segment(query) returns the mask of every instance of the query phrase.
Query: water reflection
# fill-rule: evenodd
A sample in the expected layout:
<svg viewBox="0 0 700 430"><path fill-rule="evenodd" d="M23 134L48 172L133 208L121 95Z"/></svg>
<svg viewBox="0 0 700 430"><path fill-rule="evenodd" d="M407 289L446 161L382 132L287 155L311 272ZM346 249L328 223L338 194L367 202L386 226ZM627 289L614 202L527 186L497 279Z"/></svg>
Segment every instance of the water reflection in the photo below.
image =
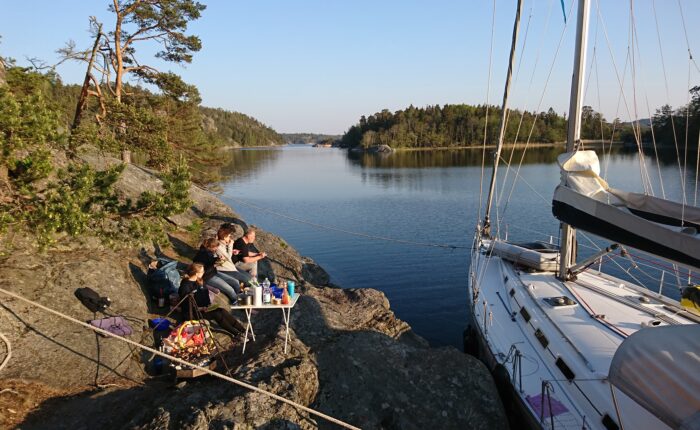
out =
<svg viewBox="0 0 700 430"><path fill-rule="evenodd" d="M419 168L469 166L481 166L483 151L480 147L463 149L438 150L430 151L398 151L391 153L381 153L377 154L348 152L347 157L351 165L359 166L363 168ZM548 164L556 162L556 157L565 151L564 146L548 146L544 147L532 147L527 150L520 148L504 148L501 159L507 162L527 164ZM638 159L639 153L637 149L619 146L587 145L587 149L594 149L598 153L602 163L606 155L611 155L623 160ZM646 162L656 164L657 158L661 166L678 164L678 159L674 147L659 148L655 153L653 149L645 147L643 152ZM490 166L495 148L486 148L486 164ZM696 153L688 154L688 159L692 161L696 159ZM682 159L684 154L680 153Z"/></svg>
<svg viewBox="0 0 700 430"><path fill-rule="evenodd" d="M221 183L223 200L231 205L247 220L279 235L303 254L311 256L331 273L334 282L348 288L376 288L385 292L398 316L411 324L415 331L437 345L460 345L462 330L467 322L465 284L469 246L485 192L480 185L482 150L473 149L420 152L405 151L387 155L349 154L344 150L291 146L282 148L230 151L231 161L221 168L221 174L229 179ZM516 185L512 185L516 169L501 169L495 201L496 227L514 241L557 240L558 223L551 213L551 195L561 176L555 159L564 149L560 147L531 148L525 154ZM639 155L636 150L615 149L611 157L604 158L602 149L596 148L600 158L602 173L613 187L630 191L645 191L640 178ZM688 175L679 175L678 161L657 163L653 152L645 158L649 178L658 196L662 177L666 196L677 201L681 196L684 181L689 197L695 183L690 178L696 155L688 156ZM365 234L420 242L466 246L453 249L414 246L341 233L340 229ZM581 233L581 258L591 254L589 235ZM512 165L517 167L524 152L517 148L512 154ZM599 246L610 245L606 240L591 238ZM274 212L239 204L241 200ZM502 153L505 160L511 159L511 148ZM307 221L298 222L275 213ZM630 264L623 261L624 271Z"/></svg>
<svg viewBox="0 0 700 430"><path fill-rule="evenodd" d="M224 181L248 179L255 176L259 173L273 168L278 161L281 153L279 149L258 148L247 148L245 149L233 149L222 153L222 157L225 157L224 164L213 169Z"/></svg>
<svg viewBox="0 0 700 430"><path fill-rule="evenodd" d="M363 168L417 168L481 166L483 150L479 148L468 149L439 150L431 151L398 151L388 154L348 153L348 159L351 165L359 166ZM525 151L519 148L513 149L505 149L502 153L502 157L507 160L512 159L515 163L523 159L523 164L548 163L554 162L559 154L563 152L563 147L542 147ZM486 153L487 160L492 160L494 148L487 148Z"/></svg>

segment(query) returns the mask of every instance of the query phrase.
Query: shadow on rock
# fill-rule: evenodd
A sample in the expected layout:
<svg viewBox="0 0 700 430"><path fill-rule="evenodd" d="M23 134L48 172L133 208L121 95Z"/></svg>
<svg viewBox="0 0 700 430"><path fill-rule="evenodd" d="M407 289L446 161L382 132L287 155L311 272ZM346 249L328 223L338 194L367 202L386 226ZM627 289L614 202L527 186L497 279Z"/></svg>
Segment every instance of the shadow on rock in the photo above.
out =
<svg viewBox="0 0 700 430"><path fill-rule="evenodd" d="M292 312L289 349L284 355L284 326L278 310L259 311L252 316L257 340L249 343L246 354L230 364L236 378L362 428L410 429L429 428L452 428L497 429L506 427L505 417L493 383L485 367L475 359L452 348L431 349L424 340L411 332L407 324L395 318L384 295L378 291L307 287ZM47 401L22 424L25 429L45 428L46 422L56 423L56 428L185 428L189 429L228 428L244 425L268 429L284 429L339 428L334 424L265 396L208 376L189 381L179 388L155 377L142 387L116 388Z"/></svg>
<svg viewBox="0 0 700 430"><path fill-rule="evenodd" d="M299 310L293 315L293 326L297 337L314 352L318 368L319 388L316 398L311 407L361 428L421 429L425 428L462 429L494 429L506 427L505 417L492 380L486 368L477 360L451 348L432 349L422 338L415 335L405 323L395 318L384 295L378 291L363 289L341 290L334 288L316 288L298 302ZM319 428L336 428L332 424L319 419Z"/></svg>
<svg viewBox="0 0 700 430"><path fill-rule="evenodd" d="M182 240L172 235L168 235L168 239L171 244L173 249L177 254L191 258L195 255L197 250L189 244ZM157 247L157 254L161 252Z"/></svg>

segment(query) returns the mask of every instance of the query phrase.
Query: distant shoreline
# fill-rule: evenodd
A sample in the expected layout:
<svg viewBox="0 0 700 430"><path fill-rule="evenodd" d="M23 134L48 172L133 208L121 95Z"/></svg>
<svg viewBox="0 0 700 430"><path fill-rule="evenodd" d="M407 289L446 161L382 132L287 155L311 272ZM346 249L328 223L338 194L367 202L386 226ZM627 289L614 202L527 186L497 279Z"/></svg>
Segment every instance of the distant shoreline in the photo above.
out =
<svg viewBox="0 0 700 430"><path fill-rule="evenodd" d="M433 147L418 147L396 148L391 148L397 151L426 151L437 150L468 149L495 149L497 145L470 145L468 146ZM567 142L554 142L552 143L514 143L516 144L508 143L504 144L502 148L508 148L523 149L527 147L530 148L542 148L565 147ZM605 144L609 144L609 142L597 141L583 141L583 145L598 146ZM613 145L622 145L622 142L613 142Z"/></svg>
<svg viewBox="0 0 700 430"><path fill-rule="evenodd" d="M497 145L471 145L469 146L462 146L440 147L430 147L408 148L391 148L397 151L407 152L418 151L447 150L478 149L495 149ZM537 144L530 143L529 145L521 143L516 144L504 144L503 148L525 148L526 146L530 148L539 147L537 148L546 147L554 147L565 146L565 143L535 143Z"/></svg>

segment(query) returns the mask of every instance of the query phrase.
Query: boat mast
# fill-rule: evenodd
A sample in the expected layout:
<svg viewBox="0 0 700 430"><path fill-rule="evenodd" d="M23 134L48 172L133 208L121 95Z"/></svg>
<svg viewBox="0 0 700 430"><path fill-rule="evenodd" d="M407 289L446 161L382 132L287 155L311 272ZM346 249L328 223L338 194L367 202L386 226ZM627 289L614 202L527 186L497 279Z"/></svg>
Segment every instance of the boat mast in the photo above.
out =
<svg viewBox="0 0 700 430"><path fill-rule="evenodd" d="M497 170L504 139L505 133L508 102L510 87L515 60L515 51L517 43L517 38L519 30L521 12L522 8L522 0L518 0L517 9L515 17L509 61L509 65L506 79L502 105L502 113L500 121L500 128L497 146L494 156L493 166L484 220L484 226L482 231L482 235L487 236L491 235L490 215L493 199L497 174Z"/></svg>
<svg viewBox="0 0 700 430"><path fill-rule="evenodd" d="M575 54L574 52L574 65L571 88L566 152L572 152L578 149L580 141L581 117L582 104L589 25L589 15L590 9L589 0L580 0L578 5ZM567 280L569 276L569 268L576 262L576 230L566 223L561 223L561 257L558 277L562 280Z"/></svg>

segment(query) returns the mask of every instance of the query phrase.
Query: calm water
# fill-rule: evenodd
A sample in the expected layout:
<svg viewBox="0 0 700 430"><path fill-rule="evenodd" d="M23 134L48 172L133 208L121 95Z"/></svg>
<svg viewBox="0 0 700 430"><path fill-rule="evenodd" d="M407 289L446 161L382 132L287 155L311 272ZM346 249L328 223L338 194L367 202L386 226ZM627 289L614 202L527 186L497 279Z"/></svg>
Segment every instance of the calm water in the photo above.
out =
<svg viewBox="0 0 700 430"><path fill-rule="evenodd" d="M466 289L470 246L478 213L481 170L481 150L464 150L425 152L401 152L389 155L349 155L345 150L293 146L271 149L233 150L231 163L223 168L222 198L248 221L282 237L304 255L310 256L328 271L333 282L347 288L369 287L381 290L387 295L396 314L433 345L452 345L461 349L461 335L468 318ZM521 180L511 187L514 170L501 169L499 178L503 191L498 208L501 235L516 240L557 240L558 224L551 215L551 195L560 175L555 160L561 149L528 150L519 173ZM643 192L637 153L616 153L602 164L613 187ZM246 205L242 201L312 223L370 235L420 242L455 246L448 249L370 239L324 229L284 218ZM666 194L676 199L680 197L681 181L677 165L675 161L660 166ZM655 193L661 195L656 164L646 160ZM695 176L687 175L688 197L692 201ZM519 164L522 152L513 153L513 165ZM582 247L581 255L591 252Z"/></svg>

